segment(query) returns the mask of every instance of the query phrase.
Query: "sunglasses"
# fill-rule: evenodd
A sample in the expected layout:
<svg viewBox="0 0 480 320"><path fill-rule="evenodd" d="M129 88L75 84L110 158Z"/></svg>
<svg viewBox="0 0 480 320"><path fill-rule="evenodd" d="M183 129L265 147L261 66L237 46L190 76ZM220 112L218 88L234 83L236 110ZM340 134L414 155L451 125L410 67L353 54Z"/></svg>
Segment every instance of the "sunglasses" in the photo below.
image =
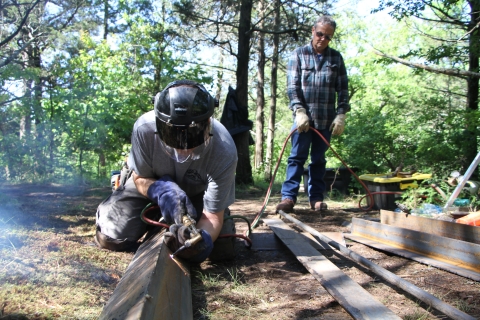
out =
<svg viewBox="0 0 480 320"><path fill-rule="evenodd" d="M315 31L316 36L319 38L324 38L329 41L331 41L332 40L332 36L322 33L324 32L319 31Z"/></svg>

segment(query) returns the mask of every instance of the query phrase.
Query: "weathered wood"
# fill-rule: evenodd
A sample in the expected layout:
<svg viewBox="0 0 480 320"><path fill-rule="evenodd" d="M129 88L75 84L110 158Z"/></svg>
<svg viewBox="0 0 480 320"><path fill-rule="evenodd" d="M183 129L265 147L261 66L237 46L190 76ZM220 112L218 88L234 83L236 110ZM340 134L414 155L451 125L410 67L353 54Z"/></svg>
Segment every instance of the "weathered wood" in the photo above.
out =
<svg viewBox="0 0 480 320"><path fill-rule="evenodd" d="M313 247L309 244L309 240L303 235L297 233L286 224L279 219L262 219L282 241L297 257L297 258L307 269L353 318L358 319L400 319L397 315L390 310L384 305L379 302L357 283L352 280Z"/></svg>
<svg viewBox="0 0 480 320"><path fill-rule="evenodd" d="M294 218L288 214L280 211L280 215L285 218L294 223L301 228L322 240L338 250L344 255L368 268L383 279L392 284L399 287L430 306L442 312L451 318L457 320L475 320L475 318L447 304L431 294L419 288L398 276L365 258L358 254L323 235L311 227Z"/></svg>
<svg viewBox="0 0 480 320"><path fill-rule="evenodd" d="M472 243L444 237L408 229L388 225L356 218L352 218L351 234L355 236L359 236L395 247L417 253L424 256L447 263L458 270L463 269L469 270L477 273L480 272L480 245Z"/></svg>
<svg viewBox="0 0 480 320"><path fill-rule="evenodd" d="M480 228L473 226L461 224L453 222L438 220L415 216L404 214L406 213L398 213L386 210L380 210L381 218L381 223L418 231L436 235L469 242L480 244Z"/></svg>
<svg viewBox="0 0 480 320"><path fill-rule="evenodd" d="M140 246L122 278L104 308L100 317L103 320L121 320L125 319L132 320L171 319L186 319L191 320L193 316L190 275L189 268L180 261L171 259L169 255L169 251L163 242L163 235L158 233Z"/></svg>

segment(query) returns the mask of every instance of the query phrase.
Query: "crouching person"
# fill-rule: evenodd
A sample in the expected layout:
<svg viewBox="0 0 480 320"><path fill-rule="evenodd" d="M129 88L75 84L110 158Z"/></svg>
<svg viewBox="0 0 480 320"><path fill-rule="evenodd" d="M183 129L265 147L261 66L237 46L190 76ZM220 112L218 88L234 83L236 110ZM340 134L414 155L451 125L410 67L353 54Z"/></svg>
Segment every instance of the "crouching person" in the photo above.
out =
<svg viewBox="0 0 480 320"><path fill-rule="evenodd" d="M229 215L229 207L235 200L235 173L237 161L236 147L229 133L223 125L212 117L216 103L214 99L201 84L187 80L179 80L171 83L154 98L154 110L141 116L136 122L133 129L131 150L128 160L128 169L124 169L121 176L125 179L113 193L98 206L96 219L97 229L95 237L96 242L100 247L116 251L135 250L138 246L138 241L146 232L148 226L142 221L140 214L150 202L158 205L162 218L170 227L164 238L169 249L174 252L184 245L187 240L193 236L182 222L183 216L187 215L196 221L196 227L203 238L192 246L179 252L178 256L192 262L202 262L211 254L217 239L221 233L236 233L232 220L223 218ZM231 256L233 252L225 252L225 256ZM221 257L222 253L216 253L216 257ZM219 243L226 239L219 239Z"/></svg>

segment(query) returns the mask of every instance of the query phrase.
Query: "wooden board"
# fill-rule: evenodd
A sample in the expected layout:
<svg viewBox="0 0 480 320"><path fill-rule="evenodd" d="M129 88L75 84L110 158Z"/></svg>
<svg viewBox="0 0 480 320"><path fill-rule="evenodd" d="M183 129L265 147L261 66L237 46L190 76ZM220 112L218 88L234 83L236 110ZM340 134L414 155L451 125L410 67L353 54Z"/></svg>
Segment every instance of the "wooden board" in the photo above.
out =
<svg viewBox="0 0 480 320"><path fill-rule="evenodd" d="M331 262L310 245L306 237L296 232L280 219L262 219L282 241L305 267L354 319L400 319L398 316L378 301L364 289L346 275Z"/></svg>
<svg viewBox="0 0 480 320"><path fill-rule="evenodd" d="M418 231L459 240L480 244L480 227L471 226L457 223L409 215L386 210L380 210L381 218L381 223L394 226Z"/></svg>
<svg viewBox="0 0 480 320"><path fill-rule="evenodd" d="M140 246L122 278L102 311L100 319L109 320L113 319L120 320L126 319L131 320L170 319L193 319L193 314L190 275L188 267L178 260L171 259L169 249L163 244L163 234L158 233Z"/></svg>

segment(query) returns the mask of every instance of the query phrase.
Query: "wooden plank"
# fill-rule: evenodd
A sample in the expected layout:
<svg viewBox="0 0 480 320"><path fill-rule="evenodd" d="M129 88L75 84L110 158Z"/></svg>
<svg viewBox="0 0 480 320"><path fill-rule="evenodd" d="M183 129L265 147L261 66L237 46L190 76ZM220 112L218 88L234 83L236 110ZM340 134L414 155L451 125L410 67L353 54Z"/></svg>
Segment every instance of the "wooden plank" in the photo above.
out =
<svg viewBox="0 0 480 320"><path fill-rule="evenodd" d="M398 248L410 251L426 257L440 261L451 266L451 270L455 270L455 274L463 269L469 270L479 274L480 270L480 245L472 243L430 234L413 230L391 226L361 219L353 218L351 233L354 236L359 236ZM465 271L465 276L471 273Z"/></svg>
<svg viewBox="0 0 480 320"><path fill-rule="evenodd" d="M122 278L104 308L99 318L105 320L121 320L126 319L130 320L171 319L193 319L193 314L190 275L189 268L177 259L173 260L169 257L170 252L163 242L163 234L157 233L140 246Z"/></svg>
<svg viewBox="0 0 480 320"><path fill-rule="evenodd" d="M418 231L436 235L469 242L473 243L480 244L480 228L473 226L461 224L453 222L439 220L416 216L408 215L404 213L398 213L386 210L380 210L381 218L381 223L394 226Z"/></svg>
<svg viewBox="0 0 480 320"><path fill-rule="evenodd" d="M286 223L279 219L262 219L282 241L305 267L354 319L401 319L385 306L378 301L357 283L352 280L339 269L331 262L310 245L306 237L291 229Z"/></svg>

